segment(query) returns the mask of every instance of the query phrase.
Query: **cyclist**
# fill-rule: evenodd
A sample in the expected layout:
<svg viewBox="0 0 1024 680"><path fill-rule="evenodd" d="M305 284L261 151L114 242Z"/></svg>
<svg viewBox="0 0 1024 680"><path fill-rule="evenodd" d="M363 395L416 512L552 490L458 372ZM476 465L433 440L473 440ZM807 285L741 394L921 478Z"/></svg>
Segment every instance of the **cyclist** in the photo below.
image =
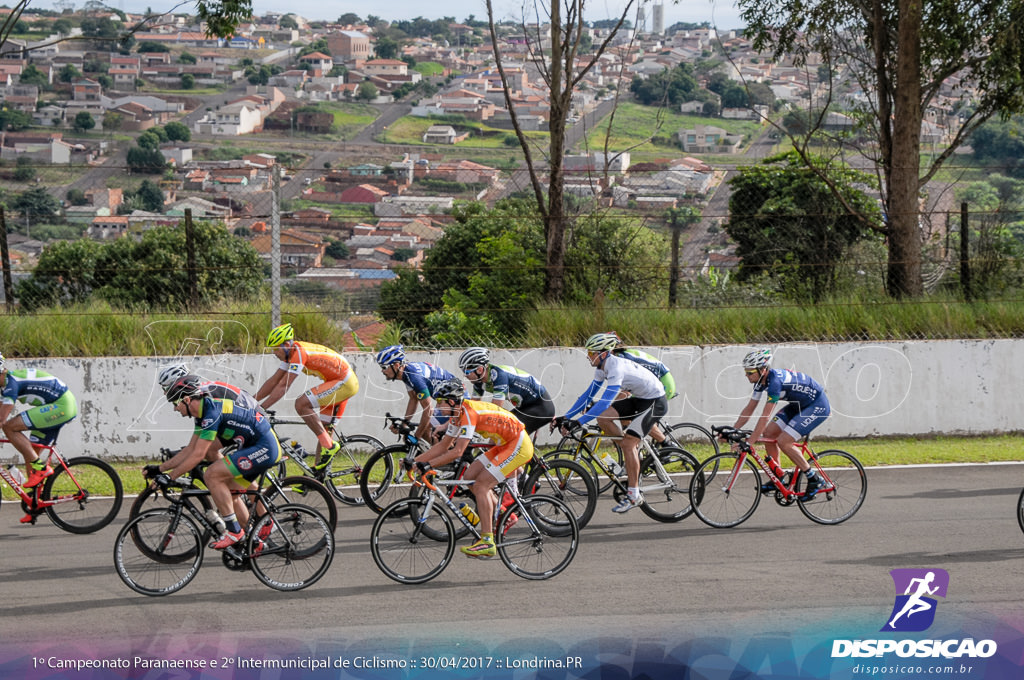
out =
<svg viewBox="0 0 1024 680"><path fill-rule="evenodd" d="M595 369L594 380L564 415L551 421L551 428L559 427L563 434L596 418L603 431L609 435L622 437L621 447L628 477L628 494L612 511L622 514L645 502L639 490L639 473L640 465L638 450L641 441L650 430L655 420L668 412L664 386L651 372L638 364L612 353L619 343L618 337L609 333L598 333L589 337L585 344L590 363ZM615 420L630 421L624 433ZM621 391L628 391L630 396L623 399L616 398ZM588 409L584 410L594 397L599 397Z"/></svg>
<svg viewBox="0 0 1024 680"><path fill-rule="evenodd" d="M422 472L451 463L461 457L475 434L493 443L493 447L484 450L469 467L463 479L474 481L470 488L474 496L480 521L481 539L471 546L460 548L463 553L472 558L488 559L496 554L493 534L496 497L493 490L497 484L516 473L518 469L533 457L533 445L523 423L508 411L492 403L466 399L462 382L456 379L440 382L433 391L439 410L449 418L447 431L441 440L416 457L416 466Z"/></svg>
<svg viewBox="0 0 1024 680"><path fill-rule="evenodd" d="M340 449L340 443L335 442L323 424L343 415L348 400L358 392L359 382L348 361L340 353L318 344L294 340L294 329L289 322L271 329L265 345L273 349L274 355L282 362L278 368L256 392L256 399L264 408L268 408L282 398L301 372L323 379L321 384L305 392L294 401L296 412L304 421L317 438L318 464L313 467L322 470Z"/></svg>
<svg viewBox="0 0 1024 680"><path fill-rule="evenodd" d="M214 549L223 549L241 540L244 535L242 527L248 520L248 513L243 504L233 502L231 490L244 490L265 470L277 464L282 455L282 449L268 419L260 412L230 399L212 397L204 393L202 379L192 374L178 379L166 389L165 396L181 416L194 419L195 428L189 443L169 460L143 468L146 475L162 486L191 470L204 458L213 459L217 448L235 444L236 449L210 465L203 476L211 496L225 524L225 533L209 545Z"/></svg>
<svg viewBox="0 0 1024 680"><path fill-rule="evenodd" d="M551 421L555 414L555 407L545 387L533 376L514 367L491 364L489 350L482 347L471 347L463 352L458 359L459 367L473 386L473 398L478 399L488 392L492 394L491 403L509 410L524 424L529 436Z"/></svg>
<svg viewBox="0 0 1024 680"><path fill-rule="evenodd" d="M652 355L641 350L633 348L628 348L615 331L607 333L618 338L618 346L613 350L613 354L622 358L628 359L644 367L657 377L664 387L667 401L673 398L677 395L675 382L669 368L662 362ZM650 435L655 442L662 444L666 442L666 437L656 423L650 430ZM619 398L623 398L628 395L622 394Z"/></svg>
<svg viewBox="0 0 1024 680"><path fill-rule="evenodd" d="M24 459L27 480L21 484L26 488L34 488L54 472L51 466L39 457L33 444L50 445L54 443L61 428L78 415L77 403L73 394L62 380L39 369L8 369L4 357L0 354L0 421L5 436ZM26 403L30 407L15 416L14 411L16 402ZM21 523L30 523L34 520L30 513L21 519Z"/></svg>
<svg viewBox="0 0 1024 680"><path fill-rule="evenodd" d="M778 462L780 448L807 477L806 498L812 498L825 483L804 458L797 443L823 422L830 415L830 406L823 387L812 378L801 372L771 368L772 352L768 347L749 352L743 359L743 368L747 379L754 386L751 399L739 415L734 427L739 430L754 413L759 402L764 398L765 404L747 441L755 442L764 437L775 441L765 442L766 455ZM770 481L761 486L762 493L775 492L775 484ZM772 412L780 401L789 402L772 417Z"/></svg>
<svg viewBox="0 0 1024 680"><path fill-rule="evenodd" d="M409 397L405 414L405 419L410 419L418 406L422 409L420 422L414 435L419 439L426 439L432 430L431 422L433 411L431 401L434 391L442 382L456 380L455 376L443 369L424 362L407 362L404 347L400 345L391 345L378 352L375 358L376 362L380 367L385 378L390 381L400 380L406 385ZM393 432L398 429L392 426Z"/></svg>
<svg viewBox="0 0 1024 680"><path fill-rule="evenodd" d="M242 403L247 408L256 408L266 415L265 411L258 403L252 395L240 388L225 382L205 380L194 374L183 364L177 364L164 367L158 374L158 383L165 392L170 385L180 378L191 375L201 380L203 392L214 398L225 398Z"/></svg>

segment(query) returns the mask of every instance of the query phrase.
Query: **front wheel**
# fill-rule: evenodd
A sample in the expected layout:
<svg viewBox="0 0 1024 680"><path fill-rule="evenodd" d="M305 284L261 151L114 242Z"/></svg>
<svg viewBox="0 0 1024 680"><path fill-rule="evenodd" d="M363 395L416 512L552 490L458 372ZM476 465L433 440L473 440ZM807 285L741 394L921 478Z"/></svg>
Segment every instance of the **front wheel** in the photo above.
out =
<svg viewBox="0 0 1024 680"><path fill-rule="evenodd" d="M866 472L860 462L851 454L838 450L828 450L815 455L813 464L826 483L811 500L804 500L801 495L797 497L797 503L803 513L814 522L829 525L838 524L852 517L859 509L865 500L867 488ZM806 477L802 473L797 481L796 492L806 488Z"/></svg>
<svg viewBox="0 0 1024 680"><path fill-rule="evenodd" d="M554 458L536 461L533 470L522 486L522 493L526 495L533 494L541 494L554 497L561 501L571 510L579 529L585 527L594 514L599 493L594 479L585 467L567 458Z"/></svg>
<svg viewBox="0 0 1024 680"><path fill-rule="evenodd" d="M372 453L384 448L384 444L378 439L369 435L353 435L342 439L340 448L328 465L324 473L323 480L325 484L339 501L347 505L360 505L364 503L360 488L360 477Z"/></svg>
<svg viewBox="0 0 1024 680"><path fill-rule="evenodd" d="M1024 532L1024 491L1023 489L1018 499L1017 510L1017 515L1018 523L1020 527L1022 532Z"/></svg>
<svg viewBox="0 0 1024 680"><path fill-rule="evenodd" d="M696 515L707 525L717 528L727 528L739 525L753 514L760 500L760 476L754 463L749 457L733 452L726 452L710 458L700 465L690 487L690 501ZM706 470L718 470L710 482L705 481Z"/></svg>
<svg viewBox="0 0 1024 680"><path fill-rule="evenodd" d="M88 455L65 460L63 465L55 467L54 474L46 479L40 499L45 505L46 513L57 527L70 533L83 534L95 532L110 523L119 512L123 499L122 483L116 471L106 462Z"/></svg>
<svg viewBox="0 0 1024 680"><path fill-rule="evenodd" d="M639 507L646 515L660 522L677 522L689 516L694 511L689 495L692 481L697 474L698 462L692 455L681 449L673 447L662 447L657 451L656 457L648 455L640 466L640 488L644 501Z"/></svg>
<svg viewBox="0 0 1024 680"><path fill-rule="evenodd" d="M263 491L266 497L276 505L291 504L298 504L312 509L324 516L333 532L337 526L338 512L333 496L323 484L311 478L303 476L292 476L278 479Z"/></svg>
<svg viewBox="0 0 1024 680"><path fill-rule="evenodd" d="M118 575L127 586L138 593L150 596L163 596L180 590L194 578L201 566L205 541L202 530L190 517L178 515L167 508L156 508L144 512L128 522L119 532L114 545L114 561Z"/></svg>
<svg viewBox="0 0 1024 680"><path fill-rule="evenodd" d="M417 584L427 582L441 573L451 561L455 550L454 524L448 514L435 504L427 512L425 499L405 499L388 506L376 519L371 532L371 551L374 561L384 574L393 580L405 584ZM424 535L423 524L431 526L431 536Z"/></svg>
<svg viewBox="0 0 1024 680"><path fill-rule="evenodd" d="M334 554L334 545L333 531L325 517L305 505L284 505L260 518L254 525L249 537L248 550L252 572L264 584L276 590L285 591L297 591L316 583L326 572L332 562Z"/></svg>
<svg viewBox="0 0 1024 680"><path fill-rule="evenodd" d="M570 508L556 498L543 495L532 495L521 498L522 506L512 505L500 516L495 529L495 546L500 559L512 573L529 580L544 580L561 573L572 561L578 548L579 532L573 513ZM528 517L518 517L524 507Z"/></svg>
<svg viewBox="0 0 1024 680"><path fill-rule="evenodd" d="M375 513L380 514L385 508L408 494L408 483L401 468L400 461L409 455L408 447L401 445L394 445L376 451L369 457L360 477L360 489L364 505Z"/></svg>

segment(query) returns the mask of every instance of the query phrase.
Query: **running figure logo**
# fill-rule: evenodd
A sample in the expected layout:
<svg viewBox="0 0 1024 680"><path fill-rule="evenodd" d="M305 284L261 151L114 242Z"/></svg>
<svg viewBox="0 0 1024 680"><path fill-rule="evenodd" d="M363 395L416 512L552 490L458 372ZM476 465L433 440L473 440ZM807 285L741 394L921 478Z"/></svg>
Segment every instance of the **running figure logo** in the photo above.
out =
<svg viewBox="0 0 1024 680"><path fill-rule="evenodd" d="M918 632L926 630L933 623L937 604L937 600L930 596L946 597L949 580L949 574L945 570L937 568L928 569L895 569L890 571L896 591L894 607L887 623L880 631Z"/></svg>

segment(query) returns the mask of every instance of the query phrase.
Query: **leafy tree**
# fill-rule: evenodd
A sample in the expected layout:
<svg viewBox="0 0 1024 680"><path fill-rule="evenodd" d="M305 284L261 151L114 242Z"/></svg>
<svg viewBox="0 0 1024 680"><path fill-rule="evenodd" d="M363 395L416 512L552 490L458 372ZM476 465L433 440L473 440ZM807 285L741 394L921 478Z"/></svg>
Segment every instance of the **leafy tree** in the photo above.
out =
<svg viewBox="0 0 1024 680"><path fill-rule="evenodd" d="M167 166L167 161L157 148L144 148L137 146L130 149L127 153L127 162L128 166L131 171L151 174L161 174Z"/></svg>
<svg viewBox="0 0 1024 680"><path fill-rule="evenodd" d="M36 168L32 159L23 155L18 157L14 174L14 179L21 182L26 182L30 181L36 177Z"/></svg>
<svg viewBox="0 0 1024 680"><path fill-rule="evenodd" d="M73 64L67 64L58 71L58 79L60 82L69 83L78 79L82 78L82 74Z"/></svg>
<svg viewBox="0 0 1024 680"><path fill-rule="evenodd" d="M102 122L102 126L105 131L112 133L120 130L123 125L124 121L123 115L114 111L109 111L104 116Z"/></svg>
<svg viewBox="0 0 1024 680"><path fill-rule="evenodd" d="M374 51L377 57L383 59L396 59L399 52L399 46L398 42L386 37L378 39L374 46Z"/></svg>
<svg viewBox="0 0 1024 680"><path fill-rule="evenodd" d="M364 81L358 86L357 97L358 99L366 101L371 101L377 97L379 93L378 89L371 81Z"/></svg>
<svg viewBox="0 0 1024 680"><path fill-rule="evenodd" d="M107 74L100 74L96 76L96 81L100 84L103 89L110 89L113 85L113 79Z"/></svg>
<svg viewBox="0 0 1024 680"><path fill-rule="evenodd" d="M74 26L70 20L64 18L56 20L53 24L52 29L56 32L66 36L70 33Z"/></svg>
<svg viewBox="0 0 1024 680"><path fill-rule="evenodd" d="M186 125L177 121L171 121L164 126L164 130L167 136L169 141L182 141L186 142L191 140L191 129Z"/></svg>
<svg viewBox="0 0 1024 680"><path fill-rule="evenodd" d="M883 206L888 218L884 225L872 225L870 215L863 215L865 225L881 230L888 246L887 291L896 298L923 294L922 239L918 221L920 195L925 185L972 132L995 114L1007 115L1024 110L1024 45L1018 36L1024 9L1018 0L998 0L980 5L972 0L935 0L925 3L909 0L859 2L854 0L738 0L743 22L756 50L768 52L773 59L794 55L797 64L805 64L807 55L815 54L835 74L840 64L861 91L871 92L862 120L876 144L873 151L882 181L880 188ZM920 149L922 121L940 93L950 93L955 100L943 104L946 108L963 106L966 116L951 129L952 141L922 166ZM957 82L972 86L949 89L947 81L954 74ZM805 151L805 166L818 167ZM806 151L806 144L797 144L798 150Z"/></svg>
<svg viewBox="0 0 1024 680"><path fill-rule="evenodd" d="M33 123L30 115L24 112L12 109L2 108L0 111L0 130L6 130L17 131L25 129Z"/></svg>
<svg viewBox="0 0 1024 680"><path fill-rule="evenodd" d="M77 132L84 132L92 129L96 126L96 122L90 113L86 111L80 111L75 117L73 127Z"/></svg>
<svg viewBox="0 0 1024 680"><path fill-rule="evenodd" d="M290 14L286 14L286 15L280 18L278 22L278 26L283 29L298 29L299 27L294 15Z"/></svg>
<svg viewBox="0 0 1024 680"><path fill-rule="evenodd" d="M20 84L27 85L35 85L41 90L45 89L49 87L49 82L47 76L33 64L26 65L20 75L19 80Z"/></svg>
<svg viewBox="0 0 1024 680"><path fill-rule="evenodd" d="M142 209L151 212L163 212L164 206L164 193L157 184L147 179L141 183L134 196L139 198Z"/></svg>
<svg viewBox="0 0 1024 680"><path fill-rule="evenodd" d="M337 260L342 260L350 258L350 251L347 245L342 240L330 240L325 250L325 254Z"/></svg>
<svg viewBox="0 0 1024 680"><path fill-rule="evenodd" d="M180 78L181 84L181 88L186 90L194 88L195 84L195 79L194 75L187 73L183 73Z"/></svg>
<svg viewBox="0 0 1024 680"><path fill-rule="evenodd" d="M139 136L136 141L138 147L149 150L159 149L160 139L154 128L151 129Z"/></svg>
<svg viewBox="0 0 1024 680"><path fill-rule="evenodd" d="M76 188L70 188L66 194L66 199L69 204L76 206L86 205L88 201L83 190Z"/></svg>
<svg viewBox="0 0 1024 680"><path fill-rule="evenodd" d="M36 186L18 195L11 203L11 208L19 212L32 223L55 218L60 208L59 202L46 187Z"/></svg>
<svg viewBox="0 0 1024 680"><path fill-rule="evenodd" d="M672 69L667 69L646 79L634 77L630 85L630 90L640 103L646 105L662 106L667 105L674 108L687 101L697 98L697 94L700 89L690 64L682 63Z"/></svg>
<svg viewBox="0 0 1024 680"><path fill-rule="evenodd" d="M869 230L859 215L871 215L876 222L882 221L876 202L854 185L874 185L872 176L854 170L840 170L816 158L816 162L827 167L828 181L823 180L817 172L807 168L797 153L788 152L764 160L758 165L744 168L731 180L730 217L724 229L737 244L737 254L742 261L738 274L740 280L750 280L764 275L775 281L782 292L797 299L817 301L833 291L836 269L851 245L866 237ZM834 189L842 193L838 199L834 194Z"/></svg>
<svg viewBox="0 0 1024 680"><path fill-rule="evenodd" d="M186 64L197 64L197 57L188 52L182 52L178 58L179 63Z"/></svg>
<svg viewBox="0 0 1024 680"><path fill-rule="evenodd" d="M169 47L163 43L154 41L142 41L138 43L137 52L142 53L165 53L170 52Z"/></svg>
<svg viewBox="0 0 1024 680"><path fill-rule="evenodd" d="M344 26L348 26L350 24L359 24L363 22L363 20L359 18L359 15L352 12L346 12L339 17L338 18L338 23Z"/></svg>
<svg viewBox="0 0 1024 680"><path fill-rule="evenodd" d="M972 183L958 187L956 194L957 202L967 202L970 217L969 230L970 297L983 297L1019 286L1024 278L1024 251L1024 181L996 174L989 176L985 181ZM960 241L958 232L954 240Z"/></svg>

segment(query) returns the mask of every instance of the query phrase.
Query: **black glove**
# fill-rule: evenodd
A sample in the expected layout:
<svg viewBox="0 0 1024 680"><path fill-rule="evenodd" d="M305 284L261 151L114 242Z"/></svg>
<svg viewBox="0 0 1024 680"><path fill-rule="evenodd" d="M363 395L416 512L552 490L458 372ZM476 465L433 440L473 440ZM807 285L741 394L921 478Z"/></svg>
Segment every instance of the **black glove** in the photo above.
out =
<svg viewBox="0 0 1024 680"><path fill-rule="evenodd" d="M165 489L171 485L172 481L170 477L166 474L160 473L153 478L153 482L161 489Z"/></svg>
<svg viewBox="0 0 1024 680"><path fill-rule="evenodd" d="M431 464L424 462L416 462L415 465L417 470L422 474L432 469Z"/></svg>
<svg viewBox="0 0 1024 680"><path fill-rule="evenodd" d="M145 478L153 478L162 473L158 464L150 464L143 467L143 473Z"/></svg>

